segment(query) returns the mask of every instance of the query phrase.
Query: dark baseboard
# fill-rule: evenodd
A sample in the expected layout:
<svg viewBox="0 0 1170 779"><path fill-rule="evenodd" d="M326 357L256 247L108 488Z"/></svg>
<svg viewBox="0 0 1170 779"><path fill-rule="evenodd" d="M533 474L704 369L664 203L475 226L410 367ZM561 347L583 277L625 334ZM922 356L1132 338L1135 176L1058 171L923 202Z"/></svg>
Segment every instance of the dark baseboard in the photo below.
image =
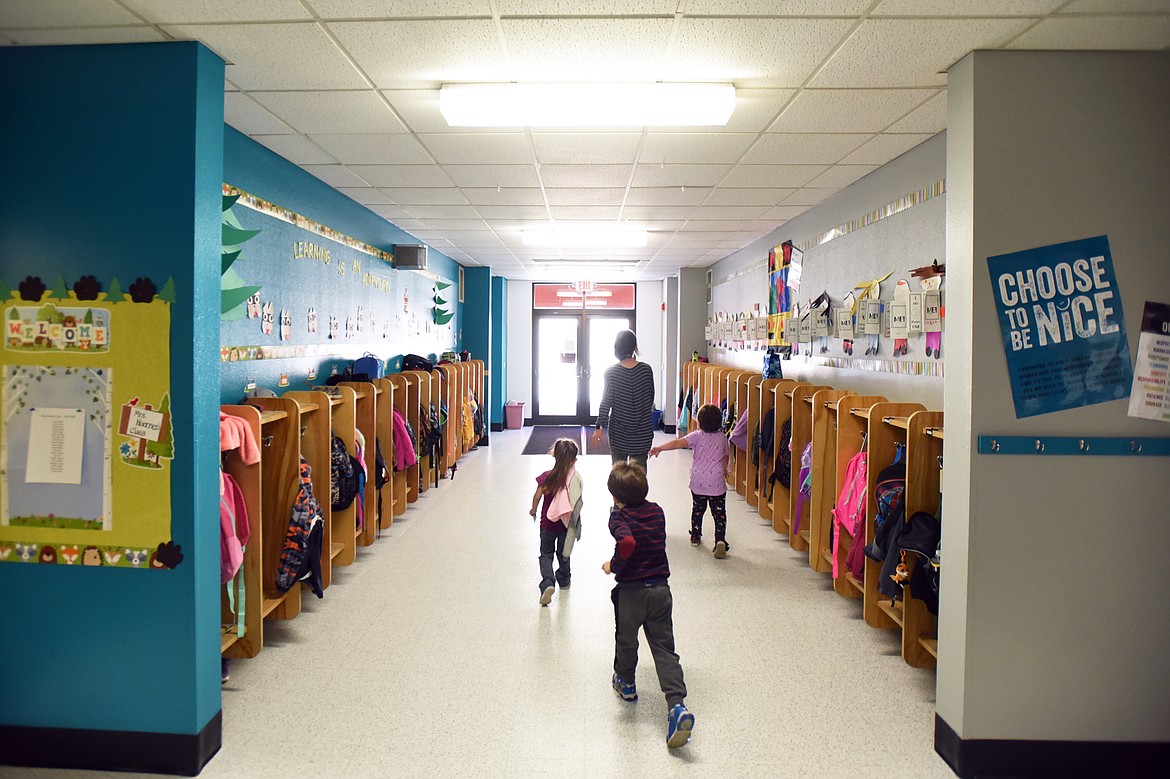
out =
<svg viewBox="0 0 1170 779"><path fill-rule="evenodd" d="M675 425L664 425L664 432L671 434L675 434L677 429Z"/></svg>
<svg viewBox="0 0 1170 779"><path fill-rule="evenodd" d="M1047 741L992 739L963 739L936 713L935 722L935 750L961 779L990 779L994 777L1069 777L1140 776L1152 766L1170 764L1170 742L1127 742Z"/></svg>
<svg viewBox="0 0 1170 779"><path fill-rule="evenodd" d="M502 423L491 422L490 427L490 432L501 432L504 428Z"/></svg>
<svg viewBox="0 0 1170 779"><path fill-rule="evenodd" d="M198 735L18 726L0 724L0 764L25 767L75 769L196 776L220 748L222 741L222 711L218 711Z"/></svg>
<svg viewBox="0 0 1170 779"><path fill-rule="evenodd" d="M477 447L486 446L490 446L490 437L488 434L484 434L478 441L475 445Z"/></svg>

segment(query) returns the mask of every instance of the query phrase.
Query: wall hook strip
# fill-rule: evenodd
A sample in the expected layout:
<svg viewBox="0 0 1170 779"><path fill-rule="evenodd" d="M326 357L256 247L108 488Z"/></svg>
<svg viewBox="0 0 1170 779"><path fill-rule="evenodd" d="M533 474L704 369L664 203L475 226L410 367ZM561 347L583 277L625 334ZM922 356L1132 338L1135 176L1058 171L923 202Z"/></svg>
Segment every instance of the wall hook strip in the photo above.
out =
<svg viewBox="0 0 1170 779"><path fill-rule="evenodd" d="M1085 455L1108 456L1170 456L1170 438L1134 438L1081 436L1073 437L1051 436L977 436L977 451L981 454L1018 455Z"/></svg>

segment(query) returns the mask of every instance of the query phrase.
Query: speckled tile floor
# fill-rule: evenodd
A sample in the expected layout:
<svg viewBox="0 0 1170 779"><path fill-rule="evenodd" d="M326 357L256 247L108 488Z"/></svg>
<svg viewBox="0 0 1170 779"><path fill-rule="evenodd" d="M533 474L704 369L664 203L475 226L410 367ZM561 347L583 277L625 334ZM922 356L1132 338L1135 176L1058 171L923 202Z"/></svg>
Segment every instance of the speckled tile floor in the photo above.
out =
<svg viewBox="0 0 1170 779"><path fill-rule="evenodd" d="M934 674L904 664L895 633L868 628L861 619L859 602L841 598L738 495L728 497L728 558L714 560L709 514L702 548L689 546L689 452L668 452L649 463L650 497L666 509L676 641L696 722L692 743L674 751L665 746L666 709L644 640L638 670L639 702L623 703L609 687L613 649L612 580L599 570L613 549L606 527L608 457L582 457L578 465L586 483L584 533L572 557L573 587L538 606L537 530L527 513L536 475L551 465L551 457L520 455L528 431L492 433L491 445L462 457L455 479L429 491L348 569L340 569L322 601L307 597L305 611L292 622L266 624L266 647L256 659L235 662L223 693L223 747L200 774L207 779L281 777L667 777L954 777L933 749ZM93 772L2 769L30 777L97 777Z"/></svg>

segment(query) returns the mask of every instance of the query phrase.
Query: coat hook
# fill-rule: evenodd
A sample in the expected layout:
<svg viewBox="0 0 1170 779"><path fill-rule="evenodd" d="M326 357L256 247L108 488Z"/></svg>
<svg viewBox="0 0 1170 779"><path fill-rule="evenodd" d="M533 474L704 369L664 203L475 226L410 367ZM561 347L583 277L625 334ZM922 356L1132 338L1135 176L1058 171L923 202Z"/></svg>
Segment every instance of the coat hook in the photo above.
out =
<svg viewBox="0 0 1170 779"><path fill-rule="evenodd" d="M273 444L274 440L274 435L268 435L263 438L263 447L269 447Z"/></svg>
<svg viewBox="0 0 1170 779"><path fill-rule="evenodd" d="M300 429L300 436L305 436L307 432L307 426L302 426Z"/></svg>
<svg viewBox="0 0 1170 779"><path fill-rule="evenodd" d="M994 453L1000 451L1000 443L995 439L991 439L991 449Z"/></svg>
<svg viewBox="0 0 1170 779"><path fill-rule="evenodd" d="M1142 449L1142 444L1136 441L1131 440L1130 443L1131 451L1136 454L1141 453Z"/></svg>
<svg viewBox="0 0 1170 779"><path fill-rule="evenodd" d="M1081 451L1086 452L1090 451L1090 444L1084 439L1080 439L1079 446Z"/></svg>
<svg viewBox="0 0 1170 779"><path fill-rule="evenodd" d="M1045 448L1043 443L1040 439L1036 439L1035 444L1036 452L1043 453Z"/></svg>

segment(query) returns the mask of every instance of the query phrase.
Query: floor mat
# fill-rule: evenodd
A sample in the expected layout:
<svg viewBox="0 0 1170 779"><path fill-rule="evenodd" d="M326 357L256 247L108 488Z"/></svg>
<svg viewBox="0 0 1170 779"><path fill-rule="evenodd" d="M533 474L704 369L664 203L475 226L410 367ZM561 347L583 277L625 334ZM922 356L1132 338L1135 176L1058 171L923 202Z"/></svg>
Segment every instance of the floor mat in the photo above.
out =
<svg viewBox="0 0 1170 779"><path fill-rule="evenodd" d="M603 434L601 442L595 445L592 439L595 428L585 428L584 430L586 445L586 455L598 455L611 456L611 452L608 435Z"/></svg>
<svg viewBox="0 0 1170 779"><path fill-rule="evenodd" d="M580 449L581 445L581 428L574 426L534 426L525 447L521 453L525 455L547 455L558 438L568 438L575 441Z"/></svg>

